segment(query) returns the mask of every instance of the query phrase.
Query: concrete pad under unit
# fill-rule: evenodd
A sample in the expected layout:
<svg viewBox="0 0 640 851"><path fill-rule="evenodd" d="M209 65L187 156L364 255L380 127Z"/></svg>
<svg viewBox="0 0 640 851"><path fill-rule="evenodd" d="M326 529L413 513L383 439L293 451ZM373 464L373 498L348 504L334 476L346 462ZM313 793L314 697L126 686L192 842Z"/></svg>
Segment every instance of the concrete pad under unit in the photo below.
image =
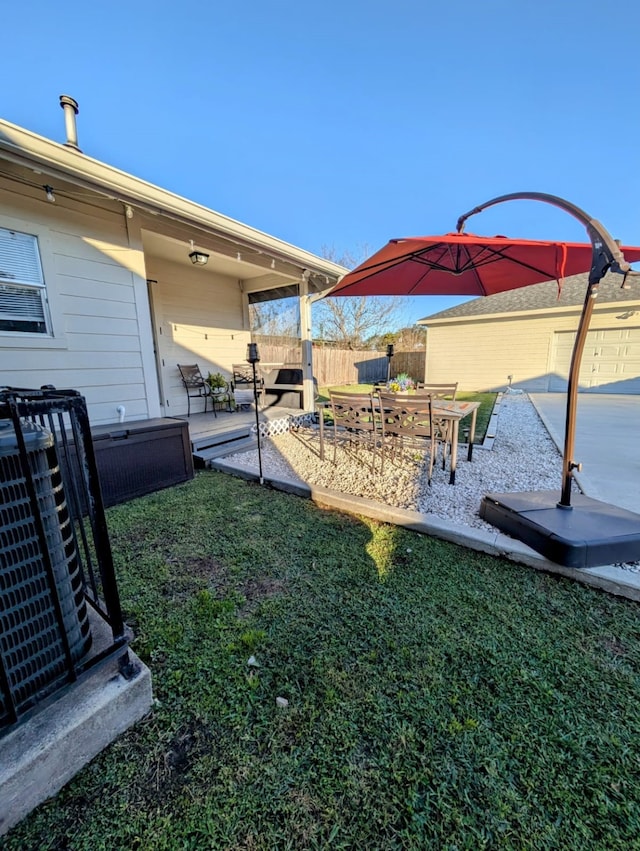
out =
<svg viewBox="0 0 640 851"><path fill-rule="evenodd" d="M0 835L4 834L38 805L58 792L77 772L111 742L148 712L152 703L151 677L149 669L129 649L129 655L138 673L128 681L121 675L115 658L96 669L85 679L71 686L57 698L32 715L0 739Z"/></svg>

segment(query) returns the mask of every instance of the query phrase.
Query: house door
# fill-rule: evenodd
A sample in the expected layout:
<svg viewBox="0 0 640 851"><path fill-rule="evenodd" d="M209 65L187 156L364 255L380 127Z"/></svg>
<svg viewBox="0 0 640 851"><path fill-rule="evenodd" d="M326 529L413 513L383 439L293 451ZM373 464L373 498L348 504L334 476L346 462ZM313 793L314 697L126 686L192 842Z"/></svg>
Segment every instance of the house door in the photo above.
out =
<svg viewBox="0 0 640 851"><path fill-rule="evenodd" d="M640 327L588 331L579 374L579 391L586 392L640 394ZM554 354L552 372L549 382L549 392L566 392L572 351L575 339L575 332L557 332L554 336Z"/></svg>

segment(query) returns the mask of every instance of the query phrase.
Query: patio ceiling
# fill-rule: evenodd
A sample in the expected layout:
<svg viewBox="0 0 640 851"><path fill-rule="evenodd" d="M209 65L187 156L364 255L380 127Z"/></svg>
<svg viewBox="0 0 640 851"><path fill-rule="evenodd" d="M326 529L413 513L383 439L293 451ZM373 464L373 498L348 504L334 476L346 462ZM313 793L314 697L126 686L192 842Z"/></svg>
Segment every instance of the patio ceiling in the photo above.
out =
<svg viewBox="0 0 640 851"><path fill-rule="evenodd" d="M163 223L162 233L158 231L159 222L153 221L143 224L142 235L145 253L157 259L179 264L189 264L188 255L191 249L190 241L193 237L195 247L209 254L209 261L203 271L228 276L245 282L245 289L250 303L254 303L298 296L300 281L305 270L289 261L255 247L244 246L216 236L196 231L191 232ZM309 292L313 294L325 291L335 283L338 277L309 270L308 281ZM155 230L149 229L150 224Z"/></svg>

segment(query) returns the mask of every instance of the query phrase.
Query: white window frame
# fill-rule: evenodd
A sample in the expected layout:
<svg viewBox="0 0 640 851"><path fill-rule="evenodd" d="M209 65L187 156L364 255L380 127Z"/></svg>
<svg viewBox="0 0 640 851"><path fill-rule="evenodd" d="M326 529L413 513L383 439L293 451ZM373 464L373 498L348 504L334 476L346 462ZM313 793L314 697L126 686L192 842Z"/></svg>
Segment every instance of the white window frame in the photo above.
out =
<svg viewBox="0 0 640 851"><path fill-rule="evenodd" d="M0 323L0 332L13 334L33 333L39 335L51 335L51 322L48 307L48 301L37 235L0 227L0 322L5 320L14 322L18 327L4 329ZM5 304L8 309L3 315L3 301L2 296L6 293L10 296ZM36 323L42 325L42 331L28 326ZM19 327L20 322L26 323L24 328Z"/></svg>
<svg viewBox="0 0 640 851"><path fill-rule="evenodd" d="M64 329L64 322L54 284L55 278L54 255L51 246L51 238L49 229L45 224L33 219L28 220L0 213L0 228L8 231L31 236L36 239L42 277L42 292L43 308L45 313L46 333L29 331L11 330L0 330L0 348L17 348L68 349L68 343ZM0 277L0 283L13 283Z"/></svg>

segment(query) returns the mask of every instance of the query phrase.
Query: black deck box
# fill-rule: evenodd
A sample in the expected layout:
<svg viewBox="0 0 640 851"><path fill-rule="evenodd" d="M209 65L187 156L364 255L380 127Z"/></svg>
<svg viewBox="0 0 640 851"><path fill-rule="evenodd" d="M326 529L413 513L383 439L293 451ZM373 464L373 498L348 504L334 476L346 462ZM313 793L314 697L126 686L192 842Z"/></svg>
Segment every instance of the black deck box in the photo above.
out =
<svg viewBox="0 0 640 851"><path fill-rule="evenodd" d="M108 507L192 479L194 474L192 454L187 421L169 418L158 418L133 422L92 427L91 430L104 503Z"/></svg>

